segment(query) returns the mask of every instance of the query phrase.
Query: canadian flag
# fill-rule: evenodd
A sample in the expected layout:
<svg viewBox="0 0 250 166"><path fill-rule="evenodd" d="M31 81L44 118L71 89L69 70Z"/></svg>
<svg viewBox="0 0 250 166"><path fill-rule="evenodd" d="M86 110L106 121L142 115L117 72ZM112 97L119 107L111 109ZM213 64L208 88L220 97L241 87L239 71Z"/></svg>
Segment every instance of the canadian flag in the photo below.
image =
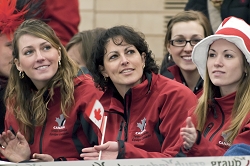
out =
<svg viewBox="0 0 250 166"><path fill-rule="evenodd" d="M101 142L100 144L102 145L104 141L105 132L106 128L107 120L107 116L103 116L104 113L104 109L102 105L99 101L100 100L95 100L91 102L90 103L87 108L85 112L86 114L89 118L100 130L102 134ZM99 161L101 158L102 151L100 151L98 159Z"/></svg>
<svg viewBox="0 0 250 166"><path fill-rule="evenodd" d="M100 129L101 129L103 117L104 111L104 109L102 105L99 101L100 100L95 100L91 102L90 102L86 110L85 111L86 114L93 123Z"/></svg>

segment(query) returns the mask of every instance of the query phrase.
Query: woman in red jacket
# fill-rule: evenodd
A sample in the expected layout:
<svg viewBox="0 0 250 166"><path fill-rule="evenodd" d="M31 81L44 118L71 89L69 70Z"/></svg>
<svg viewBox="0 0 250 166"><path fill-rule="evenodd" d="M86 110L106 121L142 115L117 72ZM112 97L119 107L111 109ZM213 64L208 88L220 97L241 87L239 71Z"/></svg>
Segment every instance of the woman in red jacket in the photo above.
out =
<svg viewBox="0 0 250 166"><path fill-rule="evenodd" d="M166 54L162 62L161 69L160 73L165 76L183 84L195 93L198 99L202 95L203 81L195 65L192 61L191 57L194 46L201 40L206 37L212 34L212 31L208 20L201 12L195 11L182 11L174 16L168 23L167 27L167 31L165 36L165 40L164 44L167 51L167 56Z"/></svg>
<svg viewBox="0 0 250 166"><path fill-rule="evenodd" d="M0 149L1 154L11 162L19 162L24 160L43 161L72 160L80 160L81 148L98 144L98 128L91 123L88 117L84 113L89 102L94 99L99 99L100 93L95 87L93 82L90 76L84 75L77 77L78 67L72 60L68 58L67 53L54 31L45 23L41 21L32 19L24 21L14 33L13 46L13 56L15 65L12 66L8 83L6 90L5 101L7 106L7 110L5 120L5 131L0 136L0 144L3 146Z"/></svg>
<svg viewBox="0 0 250 166"><path fill-rule="evenodd" d="M250 43L250 26L241 19L234 17L229 17L224 20L214 35L212 35L204 39L194 47L192 58L197 67L202 78L204 78L204 87L203 94L200 98L198 105L191 116L187 118L186 127L181 129L182 145L182 151L188 156L222 156L231 145L237 143L249 143L249 138L250 134L249 129L250 125L249 121L250 117L250 105L249 101L250 93L250 75Z"/></svg>
<svg viewBox="0 0 250 166"><path fill-rule="evenodd" d="M105 136L105 144L91 148L83 148L81 156L85 159L97 159L99 150L102 150L102 154L101 159L132 158L158 158L168 156L165 152L167 149L174 146L177 140L181 124L186 118L189 109L197 104L197 98L187 87L172 80L158 74L158 67L154 60L146 42L143 37L143 34L135 32L131 27L121 26L118 26L105 30L99 37L93 48L90 63L88 66L97 86L103 90L104 94L100 100L106 110L107 120L107 124Z"/></svg>

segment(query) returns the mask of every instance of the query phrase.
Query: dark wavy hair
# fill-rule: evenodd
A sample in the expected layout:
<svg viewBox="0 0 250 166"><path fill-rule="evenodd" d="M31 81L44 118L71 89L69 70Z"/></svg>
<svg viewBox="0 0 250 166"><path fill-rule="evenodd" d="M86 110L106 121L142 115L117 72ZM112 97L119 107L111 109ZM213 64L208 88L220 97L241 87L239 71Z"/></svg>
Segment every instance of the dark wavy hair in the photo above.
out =
<svg viewBox="0 0 250 166"><path fill-rule="evenodd" d="M115 87L109 77L105 80L99 68L100 65L104 66L103 59L104 61L104 56L107 52L106 47L107 43L111 40L110 39L117 45L121 45L124 41L125 42L132 45L137 49L140 54L144 53L146 54L145 59L145 66L143 72L149 72L158 73L159 69L159 67L154 59L152 52L149 48L147 42L145 41L144 34L140 32L136 32L132 27L122 25L120 26L115 26L102 32L96 40L92 48L92 53L89 62L87 63L87 67L90 71L92 74L95 83L97 87L104 91L111 87ZM117 37L122 37L123 40L116 40Z"/></svg>

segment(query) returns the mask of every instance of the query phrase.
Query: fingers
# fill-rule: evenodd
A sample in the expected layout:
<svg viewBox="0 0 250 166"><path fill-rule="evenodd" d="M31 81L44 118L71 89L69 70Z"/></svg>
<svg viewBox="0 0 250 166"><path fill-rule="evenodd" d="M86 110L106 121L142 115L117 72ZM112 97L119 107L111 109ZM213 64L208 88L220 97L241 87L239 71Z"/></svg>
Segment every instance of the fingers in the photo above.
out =
<svg viewBox="0 0 250 166"><path fill-rule="evenodd" d="M17 137L21 144L23 144L27 143L27 142L24 136L19 132L18 131L16 137Z"/></svg>
<svg viewBox="0 0 250 166"><path fill-rule="evenodd" d="M46 162L50 161L54 161L53 157L50 155L46 154L42 154L34 153L32 156L32 160L35 161L46 161Z"/></svg>
<svg viewBox="0 0 250 166"><path fill-rule="evenodd" d="M187 117L186 122L186 127L189 128L193 128L194 127L194 123L193 125L191 117Z"/></svg>
<svg viewBox="0 0 250 166"><path fill-rule="evenodd" d="M94 146L94 148L97 152L98 151L102 151L108 149L109 145L108 141L107 143L100 145L96 146L98 145Z"/></svg>
<svg viewBox="0 0 250 166"><path fill-rule="evenodd" d="M16 138L17 137L13 134L14 133L9 130L7 130L7 134L10 140L12 140Z"/></svg>
<svg viewBox="0 0 250 166"><path fill-rule="evenodd" d="M8 145L9 141L10 141L16 138L14 134L9 130L6 131L8 132L2 132L2 135L0 135L0 143L2 146L2 148L4 148Z"/></svg>
<svg viewBox="0 0 250 166"><path fill-rule="evenodd" d="M94 147L91 147L87 148L83 148L82 151L84 153L90 153L97 152L97 151Z"/></svg>
<svg viewBox="0 0 250 166"><path fill-rule="evenodd" d="M35 153L32 155L32 159L35 161L39 161L40 159L40 161L44 160L44 156L45 157L43 154L39 154Z"/></svg>
<svg viewBox="0 0 250 166"><path fill-rule="evenodd" d="M80 157L84 158L84 160L97 160L99 156L99 151L97 151L94 147L91 147L87 148L83 148L82 151L84 153L80 154Z"/></svg>

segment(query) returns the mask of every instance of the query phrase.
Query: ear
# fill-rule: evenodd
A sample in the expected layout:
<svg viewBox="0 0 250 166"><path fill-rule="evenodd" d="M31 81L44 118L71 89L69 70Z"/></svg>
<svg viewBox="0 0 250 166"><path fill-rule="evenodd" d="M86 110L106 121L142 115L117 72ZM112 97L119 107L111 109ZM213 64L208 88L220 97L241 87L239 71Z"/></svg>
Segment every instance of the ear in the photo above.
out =
<svg viewBox="0 0 250 166"><path fill-rule="evenodd" d="M170 44L166 44L166 48L168 52L168 53L172 55L170 47Z"/></svg>
<svg viewBox="0 0 250 166"><path fill-rule="evenodd" d="M105 66L99 65L99 69L103 76L105 77L109 77L104 67Z"/></svg>
<svg viewBox="0 0 250 166"><path fill-rule="evenodd" d="M17 70L22 71L23 71L19 61L16 57L14 60L14 62L16 66Z"/></svg>
<svg viewBox="0 0 250 166"><path fill-rule="evenodd" d="M145 64L146 58L146 53L144 51L141 56L142 58L143 63Z"/></svg>

